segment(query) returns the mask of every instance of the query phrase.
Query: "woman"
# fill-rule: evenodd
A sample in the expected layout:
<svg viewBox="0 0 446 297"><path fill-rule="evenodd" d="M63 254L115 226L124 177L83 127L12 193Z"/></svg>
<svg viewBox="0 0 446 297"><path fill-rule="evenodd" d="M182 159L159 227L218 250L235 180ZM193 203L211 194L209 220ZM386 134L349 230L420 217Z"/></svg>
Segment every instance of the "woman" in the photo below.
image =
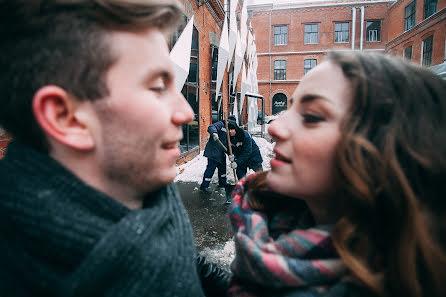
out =
<svg viewBox="0 0 446 297"><path fill-rule="evenodd" d="M236 256L232 265L233 275L230 296L446 296L446 263L445 234L446 186L446 83L427 70L388 56L355 52L331 52L327 59L304 77L293 95L291 108L269 126L269 133L276 142L275 157L271 161L271 171L252 175L241 181L234 191L230 215L235 234Z"/></svg>

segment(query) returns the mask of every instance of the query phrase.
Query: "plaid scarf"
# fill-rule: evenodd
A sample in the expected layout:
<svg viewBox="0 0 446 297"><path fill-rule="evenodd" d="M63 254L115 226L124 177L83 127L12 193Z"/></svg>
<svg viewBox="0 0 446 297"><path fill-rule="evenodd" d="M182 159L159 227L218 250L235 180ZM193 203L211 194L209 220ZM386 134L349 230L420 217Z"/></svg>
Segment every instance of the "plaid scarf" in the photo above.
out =
<svg viewBox="0 0 446 297"><path fill-rule="evenodd" d="M233 278L231 282L230 296L236 297L245 296L340 296L346 293L346 282L339 282L346 272L346 267L338 256L333 246L330 234L332 230L333 225L322 225L306 229L299 229L299 216L285 211L268 216L263 212L252 210L247 201L247 190L249 182L257 174L253 174L241 180L234 190L230 212L230 217L235 236L236 256L231 266L233 273Z"/></svg>

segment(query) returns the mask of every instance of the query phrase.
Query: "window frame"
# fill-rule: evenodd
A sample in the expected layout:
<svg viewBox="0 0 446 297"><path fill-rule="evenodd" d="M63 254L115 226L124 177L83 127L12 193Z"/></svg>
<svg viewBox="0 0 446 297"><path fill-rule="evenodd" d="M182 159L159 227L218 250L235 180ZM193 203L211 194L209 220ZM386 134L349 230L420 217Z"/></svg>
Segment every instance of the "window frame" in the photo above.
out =
<svg viewBox="0 0 446 297"><path fill-rule="evenodd" d="M366 33L366 42L381 42L382 21L383 20L366 20L366 27L365 25ZM374 29L373 30L368 28L369 27L368 23L379 23L379 31ZM369 32L373 32L371 31L377 31L376 35L377 37L377 39L371 40Z"/></svg>
<svg viewBox="0 0 446 297"><path fill-rule="evenodd" d="M423 20L431 16L437 12L438 8L438 1L436 0L424 0L423 11ZM436 5L435 6L432 10L431 12L430 8L434 6L432 4Z"/></svg>
<svg viewBox="0 0 446 297"><path fill-rule="evenodd" d="M349 43L350 39L350 22L335 22L334 25L334 43ZM347 29L346 34L347 32L347 38L345 42L344 38L344 34L345 32L342 27L344 25L347 24ZM340 41L338 41L336 40L338 35L337 33L341 33L342 40ZM341 30L339 31L336 30L336 25L341 25Z"/></svg>
<svg viewBox="0 0 446 297"><path fill-rule="evenodd" d="M416 0L414 0L405 7L405 11L404 24L405 31L407 31L414 27L416 23ZM410 13L412 14L408 15L408 10L408 9L412 9L409 12Z"/></svg>
<svg viewBox="0 0 446 297"><path fill-rule="evenodd" d="M273 25L273 45L278 46L283 45L287 45L288 43L288 25ZM277 39L284 40L284 43L276 43L276 41ZM280 29L280 33L278 34L276 34L276 28L278 28ZM286 32L284 34L281 30L285 28ZM275 38L278 37L280 38Z"/></svg>
<svg viewBox="0 0 446 297"><path fill-rule="evenodd" d="M428 67L432 65L433 49L433 34L422 40L422 46L421 65L427 67ZM429 51L426 51L428 45L429 43L430 45ZM427 62L428 60L428 64Z"/></svg>
<svg viewBox="0 0 446 297"><path fill-rule="evenodd" d="M274 66L273 64L274 74L274 80L286 80L287 61L288 60L274 60ZM276 67L276 63L278 63L282 64L283 62L283 66L278 64L278 67Z"/></svg>
<svg viewBox="0 0 446 297"><path fill-rule="evenodd" d="M304 75L310 71L312 69L317 66L317 59L304 59ZM310 65L309 65L310 67L306 67L306 62L309 61ZM314 60L314 65L312 65L312 63Z"/></svg>
<svg viewBox="0 0 446 297"><path fill-rule="evenodd" d="M404 48L403 57L404 59L410 61L412 60L413 52L413 47L414 46L410 45ZM410 57L408 54L407 56L408 52L409 48L410 50Z"/></svg>
<svg viewBox="0 0 446 297"><path fill-rule="evenodd" d="M306 23L308 24L304 24L304 44L318 44L319 42L319 37L318 39L319 31L319 23ZM316 37L316 42L311 42L314 40L312 40L315 35ZM311 30L307 32L307 28L310 26ZM317 30L315 31L313 31L314 26L315 26ZM309 40L307 43L307 36L309 36Z"/></svg>

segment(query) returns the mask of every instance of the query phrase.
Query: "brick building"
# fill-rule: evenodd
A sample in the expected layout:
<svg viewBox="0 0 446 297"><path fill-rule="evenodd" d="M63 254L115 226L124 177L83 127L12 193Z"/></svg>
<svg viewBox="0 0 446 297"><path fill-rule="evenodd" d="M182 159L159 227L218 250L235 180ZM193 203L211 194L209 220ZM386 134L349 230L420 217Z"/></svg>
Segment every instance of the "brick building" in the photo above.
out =
<svg viewBox="0 0 446 297"><path fill-rule="evenodd" d="M389 21L388 42L386 46L386 51L405 58L423 66L430 66L439 64L444 62L446 58L445 44L446 28L446 0L399 0L389 8Z"/></svg>
<svg viewBox="0 0 446 297"><path fill-rule="evenodd" d="M180 26L170 42L170 46L172 46L182 31L188 20L194 16L194 24L191 49L191 57L189 75L183 88L182 93L191 106L195 114L195 119L187 125L183 125L183 133L184 137L180 144L182 154L178 161L180 163L187 161L199 154L207 142L209 135L206 128L211 124L213 112L215 118L219 114L215 114L218 109L216 105L215 96L215 81L218 49L225 12L225 4L224 0L212 0L206 1L184 0L185 11L184 22L184 26ZM224 101L222 106L227 106L228 88L222 87ZM228 73L223 78L223 86L228 84Z"/></svg>
<svg viewBox="0 0 446 297"><path fill-rule="evenodd" d="M325 54L331 49L340 48L382 52L386 52L402 56L411 47L412 61L428 66L443 63L445 47L445 0L403 0L314 0L310 1L289 1L283 4L248 5L250 19L254 32L263 32L256 35L256 40L259 66L257 72L259 83L259 93L265 97L265 111L270 115L287 108L289 98L305 73L321 62ZM412 28L405 30L405 9L413 1L416 5L416 12ZM430 53L431 59L427 58Z"/></svg>

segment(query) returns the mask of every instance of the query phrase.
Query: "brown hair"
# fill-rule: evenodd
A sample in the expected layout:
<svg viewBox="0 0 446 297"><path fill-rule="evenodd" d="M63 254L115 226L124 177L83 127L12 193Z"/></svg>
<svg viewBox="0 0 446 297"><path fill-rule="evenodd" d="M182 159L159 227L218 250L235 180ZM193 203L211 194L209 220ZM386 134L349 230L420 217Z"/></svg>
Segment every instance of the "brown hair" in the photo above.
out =
<svg viewBox="0 0 446 297"><path fill-rule="evenodd" d="M445 229L446 201L442 198L446 192L446 82L429 71L396 58L379 54L368 54L357 52L332 52L328 57L329 61L340 66L345 76L350 80L354 93L353 104L341 127L343 136L337 148L337 161L339 172L339 183L342 187L341 203L344 208L344 214L335 227L333 235L334 242L340 255L356 277L379 295L404 296L446 296L446 275L442 272L446 266L445 246L440 240L440 235Z"/></svg>
<svg viewBox="0 0 446 297"><path fill-rule="evenodd" d="M39 150L47 151L47 144L32 112L32 98L38 89L46 85L56 85L64 89L78 100L92 100L104 97L108 92L104 75L116 59L106 39L111 30L138 31L151 27L155 27L166 32L174 29L180 19L182 8L178 0L6 0L0 2L0 30L2 38L0 45L0 124L17 139Z"/></svg>
<svg viewBox="0 0 446 297"><path fill-rule="evenodd" d="M443 271L446 266L445 240L441 238L446 230L446 201L444 197L446 190L446 82L429 71L396 58L379 54L345 51L336 51L328 54L328 61L340 66L351 84L354 96L352 105L341 125L342 138L337 147L336 158L339 193L339 203L342 207L341 217L334 226L333 239L337 251L356 279L377 296L446 296L446 275ZM266 208L264 200L256 198L268 192L265 182L266 172L258 177L256 188L250 191L250 204L258 209Z"/></svg>

